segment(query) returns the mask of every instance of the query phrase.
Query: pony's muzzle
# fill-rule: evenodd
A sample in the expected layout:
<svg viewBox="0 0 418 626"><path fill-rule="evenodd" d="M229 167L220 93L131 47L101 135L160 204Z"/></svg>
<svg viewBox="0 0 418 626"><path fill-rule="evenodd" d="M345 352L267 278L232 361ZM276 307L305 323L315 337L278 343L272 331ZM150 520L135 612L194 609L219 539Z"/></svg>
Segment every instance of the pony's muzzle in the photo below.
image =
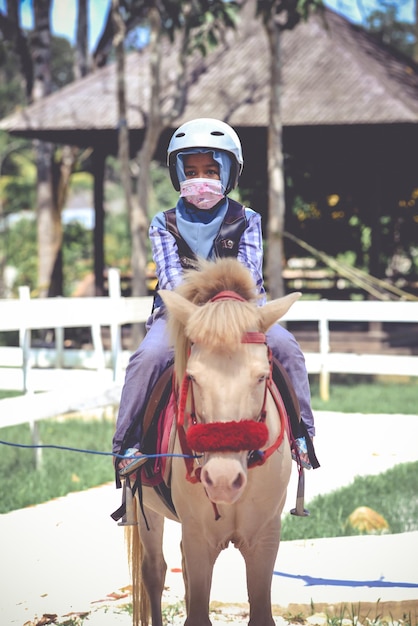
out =
<svg viewBox="0 0 418 626"><path fill-rule="evenodd" d="M238 500L246 487L247 481L247 474L239 460L219 457L209 460L202 469L200 478L203 485L209 498L213 503L218 504L222 503L227 504L232 504Z"/></svg>

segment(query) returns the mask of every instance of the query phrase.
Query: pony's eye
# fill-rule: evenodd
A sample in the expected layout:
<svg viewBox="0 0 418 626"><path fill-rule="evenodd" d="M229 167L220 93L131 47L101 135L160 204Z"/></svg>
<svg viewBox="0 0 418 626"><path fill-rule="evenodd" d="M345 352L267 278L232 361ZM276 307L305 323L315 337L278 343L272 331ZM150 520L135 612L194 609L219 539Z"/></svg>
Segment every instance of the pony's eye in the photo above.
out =
<svg viewBox="0 0 418 626"><path fill-rule="evenodd" d="M267 374L261 374L258 378L257 382L260 383L265 382L268 376Z"/></svg>
<svg viewBox="0 0 418 626"><path fill-rule="evenodd" d="M192 374L188 373L187 372L187 377L190 382L195 382L196 379L195 378Z"/></svg>

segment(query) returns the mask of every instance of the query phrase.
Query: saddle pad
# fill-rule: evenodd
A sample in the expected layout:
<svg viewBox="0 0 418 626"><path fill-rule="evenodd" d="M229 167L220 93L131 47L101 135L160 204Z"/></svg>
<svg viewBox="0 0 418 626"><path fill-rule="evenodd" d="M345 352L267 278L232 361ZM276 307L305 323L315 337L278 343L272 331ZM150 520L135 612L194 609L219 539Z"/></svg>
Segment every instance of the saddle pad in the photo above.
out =
<svg viewBox="0 0 418 626"><path fill-rule="evenodd" d="M168 486L170 482L172 456L164 456L173 452L176 429L176 417L177 403L176 396L172 388L172 379L166 377L165 384L161 394L160 402L154 403L153 410L153 414L148 421L141 445L141 450L146 454L152 455L157 454L156 458L145 464L142 471L142 484L146 486L155 486L163 482Z"/></svg>

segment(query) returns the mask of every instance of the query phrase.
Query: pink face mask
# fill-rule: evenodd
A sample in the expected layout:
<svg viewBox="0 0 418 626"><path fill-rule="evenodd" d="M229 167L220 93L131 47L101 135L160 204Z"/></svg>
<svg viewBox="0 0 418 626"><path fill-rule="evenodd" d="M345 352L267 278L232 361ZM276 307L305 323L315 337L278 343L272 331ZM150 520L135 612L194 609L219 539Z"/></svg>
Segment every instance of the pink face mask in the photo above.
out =
<svg viewBox="0 0 418 626"><path fill-rule="evenodd" d="M186 201L192 204L196 207L203 210L208 210L214 207L218 202L224 198L224 194L222 190L222 185L221 181L217 179L197 178L193 178L184 181L180 183L180 196L185 198Z"/></svg>

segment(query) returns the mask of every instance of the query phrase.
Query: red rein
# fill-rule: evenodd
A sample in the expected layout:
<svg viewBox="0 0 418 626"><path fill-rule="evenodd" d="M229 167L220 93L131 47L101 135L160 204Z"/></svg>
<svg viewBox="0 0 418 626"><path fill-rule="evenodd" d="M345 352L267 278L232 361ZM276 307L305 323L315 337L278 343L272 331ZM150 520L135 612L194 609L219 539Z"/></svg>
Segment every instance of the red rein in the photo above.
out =
<svg viewBox="0 0 418 626"><path fill-rule="evenodd" d="M197 423L193 405L190 413L186 411L186 406L189 389L190 380L186 374L184 378L181 387L178 407L177 426L182 449L185 455L192 455L192 451L201 452L226 451L260 451L259 455L252 455L249 463L249 467L263 464L272 453L281 445L287 425L287 414L283 401L274 384L270 372L270 376L266 383L266 390L263 405L258 420L249 420L226 422L217 422L205 424ZM268 429L265 423L266 413L266 401L268 392L270 392L275 402L280 418L280 431L279 435L273 444L265 450L261 450L268 440ZM243 343L266 343L265 334L260 332L246 332L242 339ZM193 476L193 458L186 458L187 479L192 482L197 482L199 478L199 472ZM225 291L216 295L212 300L228 299L245 300L235 292Z"/></svg>

